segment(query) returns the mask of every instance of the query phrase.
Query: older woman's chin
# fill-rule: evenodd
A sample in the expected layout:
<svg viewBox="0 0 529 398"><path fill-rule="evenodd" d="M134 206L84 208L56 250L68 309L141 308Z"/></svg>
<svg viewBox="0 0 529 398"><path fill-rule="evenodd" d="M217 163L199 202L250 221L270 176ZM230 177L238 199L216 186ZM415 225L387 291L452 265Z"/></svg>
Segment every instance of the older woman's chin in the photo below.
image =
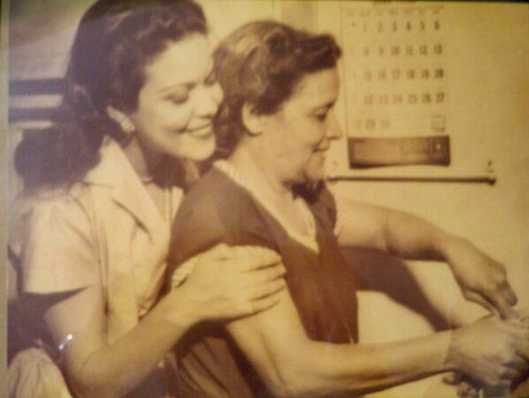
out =
<svg viewBox="0 0 529 398"><path fill-rule="evenodd" d="M319 186L320 183L324 182L326 178L326 174L322 169L321 171L315 172L306 173L305 172L303 181L299 181L301 183L308 187L315 187Z"/></svg>
<svg viewBox="0 0 529 398"><path fill-rule="evenodd" d="M304 178L309 184L316 183L316 184L326 179L327 174L325 164L325 158L322 156L314 160L314 157L311 163L307 165L303 171Z"/></svg>

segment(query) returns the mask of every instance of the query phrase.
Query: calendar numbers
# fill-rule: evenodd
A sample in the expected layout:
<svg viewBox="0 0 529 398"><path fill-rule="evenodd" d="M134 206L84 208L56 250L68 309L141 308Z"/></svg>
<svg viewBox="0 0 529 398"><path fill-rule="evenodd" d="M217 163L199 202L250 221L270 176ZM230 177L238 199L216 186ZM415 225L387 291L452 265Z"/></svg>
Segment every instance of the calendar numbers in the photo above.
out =
<svg viewBox="0 0 529 398"><path fill-rule="evenodd" d="M436 104L441 104L445 101L446 95L442 90L437 92L427 92L419 93L415 92L406 94L399 93L387 94L371 94L373 93L364 94L362 104L366 106L397 105L405 105L403 104L414 105L420 103L425 105Z"/></svg>
<svg viewBox="0 0 529 398"><path fill-rule="evenodd" d="M361 75L364 82L368 83L373 82L383 82L387 80L397 81L402 80L422 80L427 81L431 79L440 80L444 79L445 75L445 71L443 67L427 68L416 68L403 69L397 67L389 69L383 68L375 70L371 69L365 69ZM352 74L352 78L356 78L357 74Z"/></svg>
<svg viewBox="0 0 529 398"><path fill-rule="evenodd" d="M418 55L422 56L435 55L441 55L443 51L443 45L439 42L434 44L422 44L394 45L390 46L380 45L376 46L376 48L365 45L362 52L363 57L373 57L398 56L402 55L411 56Z"/></svg>
<svg viewBox="0 0 529 398"><path fill-rule="evenodd" d="M386 2L367 4L343 2L342 6L342 34L344 48L346 112L348 131L352 135L362 134L407 135L442 133L446 131L446 111L449 98L447 80L450 76L447 72L445 59L447 52L443 21L443 6L438 4L394 4Z"/></svg>

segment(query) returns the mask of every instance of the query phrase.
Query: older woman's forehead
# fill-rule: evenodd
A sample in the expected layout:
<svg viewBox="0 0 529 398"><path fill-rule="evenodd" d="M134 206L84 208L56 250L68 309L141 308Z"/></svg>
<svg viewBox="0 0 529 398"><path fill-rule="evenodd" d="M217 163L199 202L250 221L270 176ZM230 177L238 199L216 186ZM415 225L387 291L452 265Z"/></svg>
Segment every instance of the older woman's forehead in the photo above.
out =
<svg viewBox="0 0 529 398"><path fill-rule="evenodd" d="M302 102L308 106L312 105L317 107L329 102L335 101L339 93L339 76L336 68L326 69L316 72L310 73L304 76L297 85L296 88L289 101Z"/></svg>

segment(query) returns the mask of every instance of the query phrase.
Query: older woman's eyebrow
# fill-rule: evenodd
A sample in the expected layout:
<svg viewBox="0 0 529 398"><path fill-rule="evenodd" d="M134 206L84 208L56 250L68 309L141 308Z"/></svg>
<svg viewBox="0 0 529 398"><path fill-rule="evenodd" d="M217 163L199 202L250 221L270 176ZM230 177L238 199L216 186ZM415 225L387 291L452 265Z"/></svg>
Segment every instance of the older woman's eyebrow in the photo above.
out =
<svg viewBox="0 0 529 398"><path fill-rule="evenodd" d="M317 106L313 108L313 111L317 112L318 111L327 111L329 110L335 105L336 101L337 100L332 100L322 105Z"/></svg>

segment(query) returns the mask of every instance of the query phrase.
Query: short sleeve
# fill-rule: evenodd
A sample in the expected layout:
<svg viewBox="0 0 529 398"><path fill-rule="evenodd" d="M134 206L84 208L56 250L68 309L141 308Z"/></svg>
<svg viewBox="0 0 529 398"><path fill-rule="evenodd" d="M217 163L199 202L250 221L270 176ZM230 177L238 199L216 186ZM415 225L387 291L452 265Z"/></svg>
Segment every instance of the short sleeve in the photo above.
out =
<svg viewBox="0 0 529 398"><path fill-rule="evenodd" d="M61 197L43 201L34 205L30 211L22 217L19 231L21 235L19 249L19 265L21 272L21 287L23 292L30 293L55 293L69 291L99 283L99 270L95 244L90 220L87 213L76 199L66 195Z"/></svg>
<svg viewBox="0 0 529 398"><path fill-rule="evenodd" d="M274 249L268 237L265 228L254 203L246 193L231 182L228 178L217 172L202 178L185 197L174 221L172 233L172 240L169 252L169 276L180 265L197 254L205 251L220 243L235 246L247 245L268 247Z"/></svg>

